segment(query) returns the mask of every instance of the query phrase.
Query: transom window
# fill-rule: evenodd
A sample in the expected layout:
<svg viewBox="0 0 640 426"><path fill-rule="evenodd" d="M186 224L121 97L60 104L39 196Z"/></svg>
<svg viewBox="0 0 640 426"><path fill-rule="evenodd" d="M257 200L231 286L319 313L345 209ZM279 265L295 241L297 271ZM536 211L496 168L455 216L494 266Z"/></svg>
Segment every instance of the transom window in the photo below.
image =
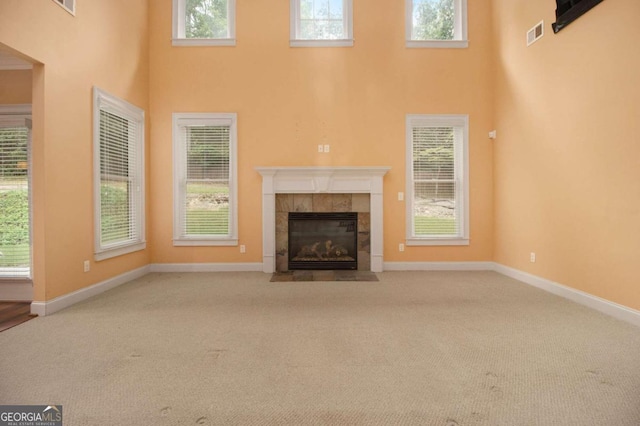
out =
<svg viewBox="0 0 640 426"><path fill-rule="evenodd" d="M297 47L312 46L353 46L352 18L352 0L291 0L291 46Z"/></svg>
<svg viewBox="0 0 640 426"><path fill-rule="evenodd" d="M235 0L173 0L173 45L235 45Z"/></svg>
<svg viewBox="0 0 640 426"><path fill-rule="evenodd" d="M468 245L468 117L464 115L408 115L407 121L407 245Z"/></svg>
<svg viewBox="0 0 640 426"><path fill-rule="evenodd" d="M407 47L456 48L463 48L468 46L467 35L467 0L406 0L406 31Z"/></svg>

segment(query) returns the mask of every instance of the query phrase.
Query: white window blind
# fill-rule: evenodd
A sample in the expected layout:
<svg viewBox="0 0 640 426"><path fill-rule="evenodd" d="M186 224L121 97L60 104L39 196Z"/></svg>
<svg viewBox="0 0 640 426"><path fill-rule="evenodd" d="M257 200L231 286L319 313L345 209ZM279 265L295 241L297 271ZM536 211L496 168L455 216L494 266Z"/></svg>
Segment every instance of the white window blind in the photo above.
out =
<svg viewBox="0 0 640 426"><path fill-rule="evenodd" d="M135 107L96 89L97 117L96 129L97 133L95 150L96 210L96 258L99 260L143 248L144 240L144 204L143 139L144 125L143 112Z"/></svg>
<svg viewBox="0 0 640 426"><path fill-rule="evenodd" d="M12 123L4 123L0 120L0 278L29 278L31 260L30 237L29 151L29 129L26 124L17 124L17 120L25 123L25 119L16 120L12 119Z"/></svg>
<svg viewBox="0 0 640 426"><path fill-rule="evenodd" d="M352 13L352 0L291 0L291 41L293 46L353 46Z"/></svg>
<svg viewBox="0 0 640 426"><path fill-rule="evenodd" d="M177 245L229 245L237 243L236 204L236 166L235 162L236 142L236 121L235 114L174 114L175 192L175 209L174 240Z"/></svg>
<svg viewBox="0 0 640 426"><path fill-rule="evenodd" d="M467 197L468 191L466 167L466 117L452 116L409 116L408 121L408 193L410 197L408 205L408 240L465 240L467 236Z"/></svg>

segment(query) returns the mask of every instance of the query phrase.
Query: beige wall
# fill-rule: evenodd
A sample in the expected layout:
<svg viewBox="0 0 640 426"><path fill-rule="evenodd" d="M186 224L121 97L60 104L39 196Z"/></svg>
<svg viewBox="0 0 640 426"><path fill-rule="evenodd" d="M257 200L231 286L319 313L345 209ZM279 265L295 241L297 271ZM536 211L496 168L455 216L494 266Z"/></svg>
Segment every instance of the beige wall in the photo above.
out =
<svg viewBox="0 0 640 426"><path fill-rule="evenodd" d="M640 293L638 285L638 255L640 251L640 86L640 51L634 44L640 37L640 2L628 0L609 0L602 3L557 34L552 33L550 25L554 20L554 1L534 2L526 0L494 0L494 18L496 42L496 123L498 138L495 143L495 261L633 308L640 309ZM541 20L545 20L545 36L528 49L525 43L525 32ZM529 263L529 252L537 252L537 263Z"/></svg>
<svg viewBox="0 0 640 426"><path fill-rule="evenodd" d="M237 2L237 47L171 47L171 0L154 0L150 5L150 82L152 127L151 132L151 225L154 235L151 260L158 263L207 262L260 262L262 248L261 179L254 166L305 166L328 165L392 166L384 182L384 256L387 261L454 261L490 260L492 256L492 145L486 135L493 127L491 62L490 0L469 1L469 49L407 49L404 45L404 2L380 0L354 1L354 48L289 48L289 2L268 0ZM247 254L240 254L237 247L172 247L172 141L171 116L172 112L237 112L239 147L239 243L247 246ZM397 193L405 190L405 117L407 113L438 114L470 114L471 245L467 247L408 247L404 253L398 253L398 244L405 240L405 204L397 200ZM332 145L330 154L319 154L316 147L319 143Z"/></svg>
<svg viewBox="0 0 640 426"><path fill-rule="evenodd" d="M0 70L0 105L7 104L30 104L32 101L32 74L31 70Z"/></svg>
<svg viewBox="0 0 640 426"><path fill-rule="evenodd" d="M78 1L75 18L50 0L3 0L0 4L0 42L43 65L36 65L33 74L34 121L33 140L34 246L34 300L48 300L148 264L150 255L145 251L100 262L93 262L92 122L92 89L95 85L148 111L148 69L147 0ZM92 260L91 272L83 273L84 259Z"/></svg>

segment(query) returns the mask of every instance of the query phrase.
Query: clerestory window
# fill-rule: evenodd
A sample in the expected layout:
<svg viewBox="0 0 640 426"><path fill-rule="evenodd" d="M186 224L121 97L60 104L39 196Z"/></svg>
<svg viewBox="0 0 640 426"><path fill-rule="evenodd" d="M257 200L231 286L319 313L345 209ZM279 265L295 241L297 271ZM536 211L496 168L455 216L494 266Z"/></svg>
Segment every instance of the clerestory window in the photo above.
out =
<svg viewBox="0 0 640 426"><path fill-rule="evenodd" d="M406 0L406 41L407 47L428 48L464 48L468 47L467 32L467 0Z"/></svg>
<svg viewBox="0 0 640 426"><path fill-rule="evenodd" d="M68 12L73 15L75 15L75 0L53 0L62 7Z"/></svg>
<svg viewBox="0 0 640 426"><path fill-rule="evenodd" d="M291 40L289 44L293 47L328 47L353 46L352 0L291 0L290 34Z"/></svg>
<svg viewBox="0 0 640 426"><path fill-rule="evenodd" d="M173 0L173 46L196 45L213 46L217 45L226 46L232 46L236 44L235 33L235 0Z"/></svg>

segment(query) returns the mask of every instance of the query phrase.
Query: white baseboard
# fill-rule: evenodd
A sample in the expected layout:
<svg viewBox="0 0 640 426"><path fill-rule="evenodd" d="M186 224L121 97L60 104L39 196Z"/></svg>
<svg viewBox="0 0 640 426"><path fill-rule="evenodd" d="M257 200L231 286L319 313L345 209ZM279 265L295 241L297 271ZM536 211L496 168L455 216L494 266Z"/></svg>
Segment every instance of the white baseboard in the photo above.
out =
<svg viewBox="0 0 640 426"><path fill-rule="evenodd" d="M263 272L263 263L183 263L181 264L169 263L150 264L150 272Z"/></svg>
<svg viewBox="0 0 640 426"><path fill-rule="evenodd" d="M476 262L470 261L472 262L383 262L384 271L494 271L494 262Z"/></svg>
<svg viewBox="0 0 640 426"><path fill-rule="evenodd" d="M31 302L33 299L33 283L29 280L25 280L21 281L17 280L18 281L4 282L0 282L0 301L21 302Z"/></svg>
<svg viewBox="0 0 640 426"><path fill-rule="evenodd" d="M630 308L564 285L509 267L493 262L384 262L384 271L494 271L522 282L611 316L640 327L640 311Z"/></svg>
<svg viewBox="0 0 640 426"><path fill-rule="evenodd" d="M122 274L93 285L56 298L48 301L35 301L31 303L31 313L41 316L49 315L66 308L72 305L109 290L135 279L139 278L149 273L149 266L145 266Z"/></svg>
<svg viewBox="0 0 640 426"><path fill-rule="evenodd" d="M640 311L635 310L630 308L587 293L519 270L496 263L494 263L494 270L499 273L530 285L588 307L618 319L625 321L640 327Z"/></svg>

